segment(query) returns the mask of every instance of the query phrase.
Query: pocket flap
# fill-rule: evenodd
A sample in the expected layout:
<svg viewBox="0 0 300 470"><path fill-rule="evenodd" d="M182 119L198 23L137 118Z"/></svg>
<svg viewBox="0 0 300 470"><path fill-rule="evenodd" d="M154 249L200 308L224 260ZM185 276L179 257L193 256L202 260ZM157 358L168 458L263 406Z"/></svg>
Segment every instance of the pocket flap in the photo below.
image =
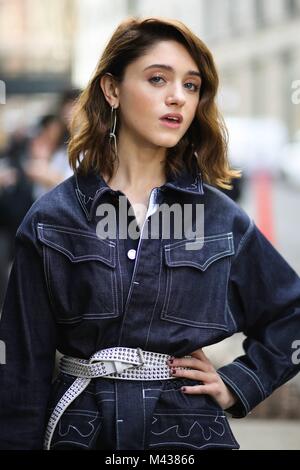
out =
<svg viewBox="0 0 300 470"><path fill-rule="evenodd" d="M44 244L58 251L68 257L70 261L75 263L80 262L94 260L103 262L111 267L115 267L116 264L115 255L116 244L110 240L103 240L89 233L83 231L75 230L71 228L61 227L44 224L39 223L37 227L38 239Z"/></svg>
<svg viewBox="0 0 300 470"><path fill-rule="evenodd" d="M233 232L223 234L213 235L201 238L196 238L192 240L182 240L171 245L165 245L165 259L166 263L169 267L190 266L200 269L201 271L205 271L210 264L219 259L234 254Z"/></svg>

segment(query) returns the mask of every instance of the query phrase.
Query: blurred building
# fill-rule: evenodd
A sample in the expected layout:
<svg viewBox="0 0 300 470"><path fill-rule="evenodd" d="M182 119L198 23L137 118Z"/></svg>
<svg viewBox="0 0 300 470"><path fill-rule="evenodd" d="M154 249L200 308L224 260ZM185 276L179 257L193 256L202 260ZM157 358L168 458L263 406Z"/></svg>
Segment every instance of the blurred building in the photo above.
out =
<svg viewBox="0 0 300 470"><path fill-rule="evenodd" d="M117 24L128 15L146 16L157 15L181 19L206 42L213 52L220 73L221 83L219 101L225 115L273 117L287 124L291 139L300 127L300 106L292 103L293 83L300 79L300 0L188 0L184 3L180 0L115 0L110 3L105 0L54 0L49 3L38 0L0 0L0 79L7 83L7 96L57 92L72 84L81 87L87 84L104 47Z"/></svg>
<svg viewBox="0 0 300 470"><path fill-rule="evenodd" d="M70 86L72 79L73 35L75 31L74 0L53 0L49 2L37 0L0 0L0 79L6 84L6 104L0 106L0 149L2 144L4 145L5 136L17 128L27 127L34 123L38 117L48 109L56 94Z"/></svg>
<svg viewBox="0 0 300 470"><path fill-rule="evenodd" d="M74 47L72 59L72 80L74 84L80 88L85 87L95 69L101 54L112 33L122 19L129 15L130 7L130 2L127 0L114 0L111 2L104 0L73 0L73 5L76 17L76 31L74 35Z"/></svg>
<svg viewBox="0 0 300 470"><path fill-rule="evenodd" d="M74 0L53 0L49 2L42 2L38 0L0 0L0 76L7 84L7 93L31 93L33 88L35 92L47 92L69 84L71 75L71 68L74 25Z"/></svg>
<svg viewBox="0 0 300 470"><path fill-rule="evenodd" d="M292 103L293 82L300 79L300 0L203 0L203 13L206 19L203 32L203 36L214 53L217 64L221 73L222 85L221 103L223 111L228 114L255 116L259 117L266 116L281 120L288 126L289 136L291 140L300 127L300 106Z"/></svg>

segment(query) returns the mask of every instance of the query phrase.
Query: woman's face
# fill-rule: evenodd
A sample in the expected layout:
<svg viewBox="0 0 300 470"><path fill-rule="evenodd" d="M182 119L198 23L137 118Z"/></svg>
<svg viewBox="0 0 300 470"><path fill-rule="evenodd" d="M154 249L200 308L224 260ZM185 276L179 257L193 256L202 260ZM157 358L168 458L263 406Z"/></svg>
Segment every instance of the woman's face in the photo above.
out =
<svg viewBox="0 0 300 470"><path fill-rule="evenodd" d="M183 45L173 40L166 40L157 43L144 55L127 66L123 80L118 87L119 99L120 136L125 134L126 138L131 138L142 145L149 147L162 147L169 148L175 146L190 126L194 118L199 99L201 80L199 70L193 59ZM177 120L162 117L170 114Z"/></svg>

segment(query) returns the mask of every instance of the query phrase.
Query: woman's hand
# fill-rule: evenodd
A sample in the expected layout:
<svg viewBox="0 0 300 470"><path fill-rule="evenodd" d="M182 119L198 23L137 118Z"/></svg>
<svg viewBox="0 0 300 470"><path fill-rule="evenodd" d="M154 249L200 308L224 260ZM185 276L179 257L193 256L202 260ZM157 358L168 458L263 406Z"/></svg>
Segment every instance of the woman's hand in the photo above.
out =
<svg viewBox="0 0 300 470"><path fill-rule="evenodd" d="M204 353L201 348L191 353L192 358L172 358L166 362L172 368L172 375L179 378L183 378L202 381L202 384L182 387L182 391L187 394L208 394L224 409L231 407L237 401L237 397L230 391L221 378L210 361ZM178 367L190 367L192 370L175 369Z"/></svg>

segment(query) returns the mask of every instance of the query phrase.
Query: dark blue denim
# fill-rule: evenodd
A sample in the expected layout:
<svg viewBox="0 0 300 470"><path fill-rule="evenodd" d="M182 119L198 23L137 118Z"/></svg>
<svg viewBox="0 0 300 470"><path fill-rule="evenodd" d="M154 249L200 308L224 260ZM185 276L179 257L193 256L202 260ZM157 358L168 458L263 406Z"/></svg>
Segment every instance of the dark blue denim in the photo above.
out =
<svg viewBox="0 0 300 470"><path fill-rule="evenodd" d="M0 339L6 343L7 363L0 366L0 449L40 449L42 445L46 422L53 407L74 379L61 373L51 386L56 349L64 354L87 359L99 349L117 346L137 347L180 357L243 331L247 337L244 343L245 354L218 371L224 381L238 396L238 403L228 411L235 417L243 417L277 388L295 375L300 367L293 359L293 343L300 338L300 278L263 235L245 212L222 192L208 184L204 184L199 172L185 170L176 178L170 179L155 193L157 204L204 204L204 246L198 250L186 250L186 239L176 240L172 231L168 239L141 238L133 271L128 268L128 241L120 239L99 239L96 234L97 206L109 202L117 206L120 193L112 190L101 177L90 174L85 177L76 174L36 201L21 224L16 237L16 252L0 325ZM185 449L238 448L224 412L214 399L207 395L185 395L180 390L181 384L198 383L185 379L158 381L128 381L94 378L87 389L70 406L61 419L52 442L53 449Z"/></svg>

